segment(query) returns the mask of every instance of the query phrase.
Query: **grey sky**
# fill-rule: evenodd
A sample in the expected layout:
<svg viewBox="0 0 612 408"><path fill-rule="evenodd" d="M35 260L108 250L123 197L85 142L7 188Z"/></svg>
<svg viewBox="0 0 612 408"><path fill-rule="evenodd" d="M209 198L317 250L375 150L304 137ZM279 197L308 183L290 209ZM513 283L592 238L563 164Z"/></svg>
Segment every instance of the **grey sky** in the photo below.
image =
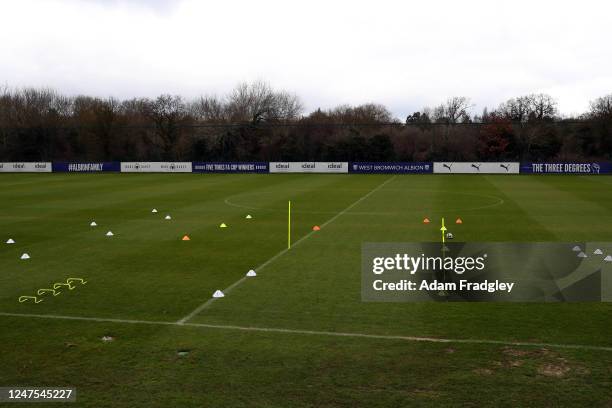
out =
<svg viewBox="0 0 612 408"><path fill-rule="evenodd" d="M190 97L211 93L223 94L242 80L267 79L273 86L296 92L303 98L308 110L345 103L379 102L385 104L399 117L457 94L471 97L477 113L485 106L493 107L510 97L533 92L546 92L558 99L563 114L586 111L590 99L612 92L612 5L607 1L527 1L435 0L414 2L381 0L371 1L330 1L312 0L307 2L230 0L219 1L113 0L22 0L0 2L0 82L12 86L49 86L70 94L84 93L105 96L130 97L174 93Z"/></svg>

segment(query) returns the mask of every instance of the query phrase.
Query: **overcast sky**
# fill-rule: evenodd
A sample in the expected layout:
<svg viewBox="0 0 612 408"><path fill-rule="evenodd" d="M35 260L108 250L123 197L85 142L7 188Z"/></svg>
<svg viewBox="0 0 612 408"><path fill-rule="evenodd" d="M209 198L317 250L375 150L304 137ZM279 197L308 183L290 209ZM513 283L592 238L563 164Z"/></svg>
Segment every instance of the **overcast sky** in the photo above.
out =
<svg viewBox="0 0 612 408"><path fill-rule="evenodd" d="M210 93L223 94L239 82L263 79L275 87L293 91L302 97L308 110L340 104L384 103L400 118L427 105L434 105L454 95L469 96L477 113L485 106L494 107L507 98L533 92L546 92L558 99L562 114L583 112L593 98L612 93L612 5L610 1L487 0L367 1L285 1L221 0L213 1L121 0L0 0L0 83L11 87L50 86L64 93L122 97L153 96L163 93L180 94L188 98Z"/></svg>

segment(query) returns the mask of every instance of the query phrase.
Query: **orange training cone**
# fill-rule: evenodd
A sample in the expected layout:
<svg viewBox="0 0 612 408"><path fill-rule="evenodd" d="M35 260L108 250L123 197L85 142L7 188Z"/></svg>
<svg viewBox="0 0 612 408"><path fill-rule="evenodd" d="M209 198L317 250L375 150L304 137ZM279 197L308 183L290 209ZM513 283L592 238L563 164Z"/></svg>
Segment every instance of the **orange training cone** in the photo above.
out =
<svg viewBox="0 0 612 408"><path fill-rule="evenodd" d="M190 237L188 235L184 235L186 236L183 236L182 241L190 241Z"/></svg>
<svg viewBox="0 0 612 408"><path fill-rule="evenodd" d="M423 221L424 224L429 224L430 222L431 221L427 218L426 217Z"/></svg>
<svg viewBox="0 0 612 408"><path fill-rule="evenodd" d="M460 219L462 218L457 218L456 223L457 224L461 224L464 222Z"/></svg>
<svg viewBox="0 0 612 408"><path fill-rule="evenodd" d="M318 225L314 225L316 226L313 226L312 230L315 231L319 231L321 229Z"/></svg>

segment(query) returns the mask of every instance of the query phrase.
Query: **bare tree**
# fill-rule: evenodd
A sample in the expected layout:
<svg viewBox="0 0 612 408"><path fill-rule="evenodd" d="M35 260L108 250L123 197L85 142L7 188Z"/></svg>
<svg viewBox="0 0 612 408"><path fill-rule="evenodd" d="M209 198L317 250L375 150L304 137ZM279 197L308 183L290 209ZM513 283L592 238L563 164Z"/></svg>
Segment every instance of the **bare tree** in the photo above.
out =
<svg viewBox="0 0 612 408"><path fill-rule="evenodd" d="M94 122L95 132L97 135L102 148L103 154L106 159L111 159L114 140L114 129L119 121L120 107L120 102L113 97L103 100L96 100L93 106Z"/></svg>
<svg viewBox="0 0 612 408"><path fill-rule="evenodd" d="M532 94L511 99L501 104L495 113L506 119L516 123L525 123L529 121L538 121L554 119L558 112L556 100L549 95L540 93L541 94Z"/></svg>
<svg viewBox="0 0 612 408"><path fill-rule="evenodd" d="M612 119L612 94L608 94L608 95L598 98L590 102L590 110L588 114L590 117L600 119Z"/></svg>
<svg viewBox="0 0 612 408"><path fill-rule="evenodd" d="M529 96L524 96L516 98L512 98L501 104L500 105L495 113L496 113L500 116L513 122L522 123L526 122L528 120L531 109L531 101Z"/></svg>
<svg viewBox="0 0 612 408"><path fill-rule="evenodd" d="M144 104L145 114L154 124L157 136L159 136L165 159L173 159L172 150L178 143L180 135L180 126L188 117L188 113L185 104L180 96L162 95L153 101L149 101Z"/></svg>
<svg viewBox="0 0 612 408"><path fill-rule="evenodd" d="M340 105L327 112L328 116L332 118L332 121L339 123L387 123L400 122L394 118L392 114L384 105L372 103L355 106L347 105Z"/></svg>
<svg viewBox="0 0 612 408"><path fill-rule="evenodd" d="M548 119L552 119L556 116L558 112L557 107L557 103L555 99L549 95L541 93L539 94L535 94L529 95L530 108L529 119L534 120L540 121Z"/></svg>
<svg viewBox="0 0 612 408"><path fill-rule="evenodd" d="M468 111L472 106L469 98L465 97L451 97L444 103L434 108L431 114L432 121L439 123L455 124L460 123L465 123L470 121L470 116Z"/></svg>
<svg viewBox="0 0 612 408"><path fill-rule="evenodd" d="M297 120L304 111L304 107L299 97L295 94L290 93L286 91L281 91L276 93L277 119L282 120Z"/></svg>
<svg viewBox="0 0 612 408"><path fill-rule="evenodd" d="M227 110L232 121L249 121L253 123L258 123L264 121L271 121L292 120L297 119L303 110L303 106L298 96L285 91L275 92L268 83L261 81L257 81L251 84L245 83L240 84L227 96Z"/></svg>
<svg viewBox="0 0 612 408"><path fill-rule="evenodd" d="M197 100L189 104L189 110L196 119L206 122L219 123L228 121L228 115L226 103L221 99L216 96L202 96Z"/></svg>

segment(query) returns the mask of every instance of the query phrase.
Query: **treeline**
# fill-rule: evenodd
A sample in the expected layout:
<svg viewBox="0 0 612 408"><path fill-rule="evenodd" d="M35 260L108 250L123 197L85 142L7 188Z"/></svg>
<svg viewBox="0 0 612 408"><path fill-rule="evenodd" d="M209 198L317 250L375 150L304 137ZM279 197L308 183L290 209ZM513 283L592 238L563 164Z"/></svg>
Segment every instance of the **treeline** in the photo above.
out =
<svg viewBox="0 0 612 408"><path fill-rule="evenodd" d="M612 94L593 100L588 111L574 118L560 118L556 100L546 94L535 94L514 98L500 104L497 108L473 115L471 101L465 97L454 97L439 105L410 114L405 120L399 120L383 105L340 106L329 110L318 109L306 114L300 97L285 91L276 91L263 81L238 86L225 96L206 96L188 101L179 96L162 95L154 99L138 98L123 100L85 96L68 97L50 89L0 89L0 161L313 161L359 161L510 160L533 161L556 160L604 160L612 158Z"/></svg>

